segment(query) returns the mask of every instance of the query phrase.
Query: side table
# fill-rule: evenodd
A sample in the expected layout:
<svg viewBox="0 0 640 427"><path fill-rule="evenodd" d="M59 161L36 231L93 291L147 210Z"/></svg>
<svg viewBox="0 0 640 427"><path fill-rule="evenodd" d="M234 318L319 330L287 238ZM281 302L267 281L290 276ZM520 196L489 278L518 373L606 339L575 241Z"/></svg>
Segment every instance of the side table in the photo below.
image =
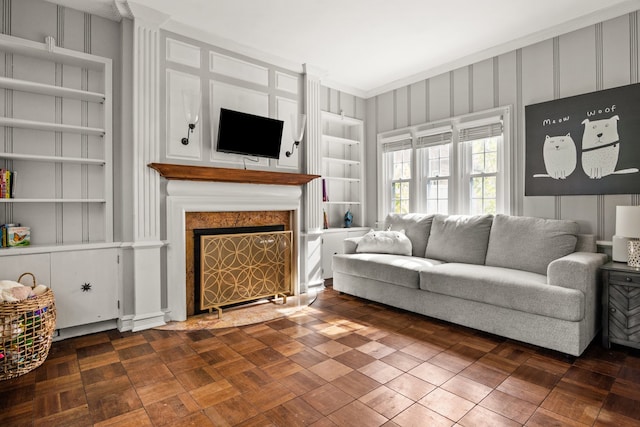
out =
<svg viewBox="0 0 640 427"><path fill-rule="evenodd" d="M601 267L603 280L602 301L602 343L605 348L610 348L612 342L640 349L640 269L629 267L626 263L610 262Z"/></svg>

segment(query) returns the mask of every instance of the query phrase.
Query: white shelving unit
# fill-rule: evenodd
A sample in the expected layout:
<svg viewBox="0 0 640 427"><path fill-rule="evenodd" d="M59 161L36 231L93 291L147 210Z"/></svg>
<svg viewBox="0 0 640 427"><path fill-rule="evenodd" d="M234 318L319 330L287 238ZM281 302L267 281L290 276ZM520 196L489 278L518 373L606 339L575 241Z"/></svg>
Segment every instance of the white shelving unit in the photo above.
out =
<svg viewBox="0 0 640 427"><path fill-rule="evenodd" d="M120 275L119 268L120 244L113 241L112 92L112 63L110 59L58 47L48 50L46 44L0 34L0 70L11 70L6 76L0 76L0 168L16 171L15 198L0 199L0 224L11 222L31 227L31 246L0 249L0 279L17 279L22 272L33 272L39 282L50 286L55 293L58 312L57 328L65 330L59 337L71 336L89 324L100 325L91 330L112 329L119 314Z"/></svg>
<svg viewBox="0 0 640 427"><path fill-rule="evenodd" d="M0 223L10 222L21 223L32 228L33 251L42 252L51 247L71 243L107 243L113 241L112 187L112 64L110 59L57 47L49 51L45 44L0 34L0 53L5 61L12 61L13 76L0 76L0 91L5 104L10 106L0 118L0 127L5 129L3 141L0 145L0 166L17 172L15 199L0 199ZM52 204L88 204L90 213L80 213L77 208L68 209L63 207L58 222L90 223L89 238L78 242L77 233L65 235L65 231L58 230L55 240L46 231L56 227L51 208L42 208ZM71 85L80 86L83 74L96 86L86 90L52 84L56 71L73 76ZM0 251L0 256L11 255L11 249ZM10 212L1 206L11 206ZM58 121L54 112L58 109Z"/></svg>
<svg viewBox="0 0 640 427"><path fill-rule="evenodd" d="M363 140L364 127L362 120L322 111L322 172L323 186L326 190L326 200L323 196L323 208L328 217L329 229L344 228L344 216L348 209L353 215L352 227L359 227L363 225L363 198L364 190L362 178Z"/></svg>
<svg viewBox="0 0 640 427"><path fill-rule="evenodd" d="M363 146L364 126L362 120L322 111L322 177L327 199L323 201L323 209L328 214L329 228L324 230L322 238L322 262L323 278L327 279L333 276L331 264L332 255L343 252L343 240L348 237L361 236L367 232L369 228L363 227L364 192L363 179ZM352 228L344 228L344 217L347 210L351 211L353 218Z"/></svg>

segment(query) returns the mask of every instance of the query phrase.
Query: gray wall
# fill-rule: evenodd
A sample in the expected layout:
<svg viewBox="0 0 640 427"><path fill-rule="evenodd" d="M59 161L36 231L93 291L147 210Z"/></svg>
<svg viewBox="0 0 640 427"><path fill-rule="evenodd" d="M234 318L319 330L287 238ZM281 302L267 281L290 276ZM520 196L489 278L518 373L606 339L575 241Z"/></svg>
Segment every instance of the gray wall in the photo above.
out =
<svg viewBox="0 0 640 427"><path fill-rule="evenodd" d="M615 205L640 205L640 195L557 196L524 197L524 106L530 104L638 82L639 67L638 11L464 67L367 99L366 112L367 212L377 212L376 141L377 133L435 120L507 105L513 105L513 118L512 181L515 186L515 214L564 219L574 219L580 223L582 232L596 234L599 240L611 240L615 226ZM366 222L371 223L376 217L370 214ZM378 212L378 218L383 218L386 212Z"/></svg>

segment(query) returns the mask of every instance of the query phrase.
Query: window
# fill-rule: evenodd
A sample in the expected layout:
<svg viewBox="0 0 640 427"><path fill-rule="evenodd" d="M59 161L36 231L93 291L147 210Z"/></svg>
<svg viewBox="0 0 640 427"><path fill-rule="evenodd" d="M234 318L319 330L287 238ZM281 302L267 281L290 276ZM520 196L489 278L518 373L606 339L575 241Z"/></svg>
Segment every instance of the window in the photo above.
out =
<svg viewBox="0 0 640 427"><path fill-rule="evenodd" d="M382 219L389 212L404 213L412 211L449 214L483 214L510 213L511 189L509 183L509 107L476 113L432 123L414 126L378 135L381 146L381 185L379 209Z"/></svg>
<svg viewBox="0 0 640 427"><path fill-rule="evenodd" d="M386 141L382 145L382 159L383 173L386 190L385 191L387 204L384 210L387 212L400 213L406 213L410 212L410 201L412 170L412 157L411 140L403 137Z"/></svg>

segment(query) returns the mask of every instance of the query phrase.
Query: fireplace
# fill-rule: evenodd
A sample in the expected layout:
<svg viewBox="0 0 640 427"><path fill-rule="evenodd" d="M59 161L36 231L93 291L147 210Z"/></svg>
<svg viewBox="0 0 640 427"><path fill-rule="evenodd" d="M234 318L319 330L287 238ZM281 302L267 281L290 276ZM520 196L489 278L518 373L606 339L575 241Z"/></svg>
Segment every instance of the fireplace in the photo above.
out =
<svg viewBox="0 0 640 427"><path fill-rule="evenodd" d="M298 272L300 263L298 250L300 228L299 221L302 190L300 186L210 182L196 182L176 180L169 180L167 184L167 279L163 305L166 309L166 320L185 321L187 316L195 313L194 286L194 257L193 231L197 229L247 227L282 224L285 231L291 232L291 294L295 295L299 293L300 282Z"/></svg>
<svg viewBox="0 0 640 427"><path fill-rule="evenodd" d="M215 309L221 315L223 307L270 297L283 296L286 302L286 296L291 293L291 231L285 231L285 224L220 228L193 229L194 314L209 312Z"/></svg>

